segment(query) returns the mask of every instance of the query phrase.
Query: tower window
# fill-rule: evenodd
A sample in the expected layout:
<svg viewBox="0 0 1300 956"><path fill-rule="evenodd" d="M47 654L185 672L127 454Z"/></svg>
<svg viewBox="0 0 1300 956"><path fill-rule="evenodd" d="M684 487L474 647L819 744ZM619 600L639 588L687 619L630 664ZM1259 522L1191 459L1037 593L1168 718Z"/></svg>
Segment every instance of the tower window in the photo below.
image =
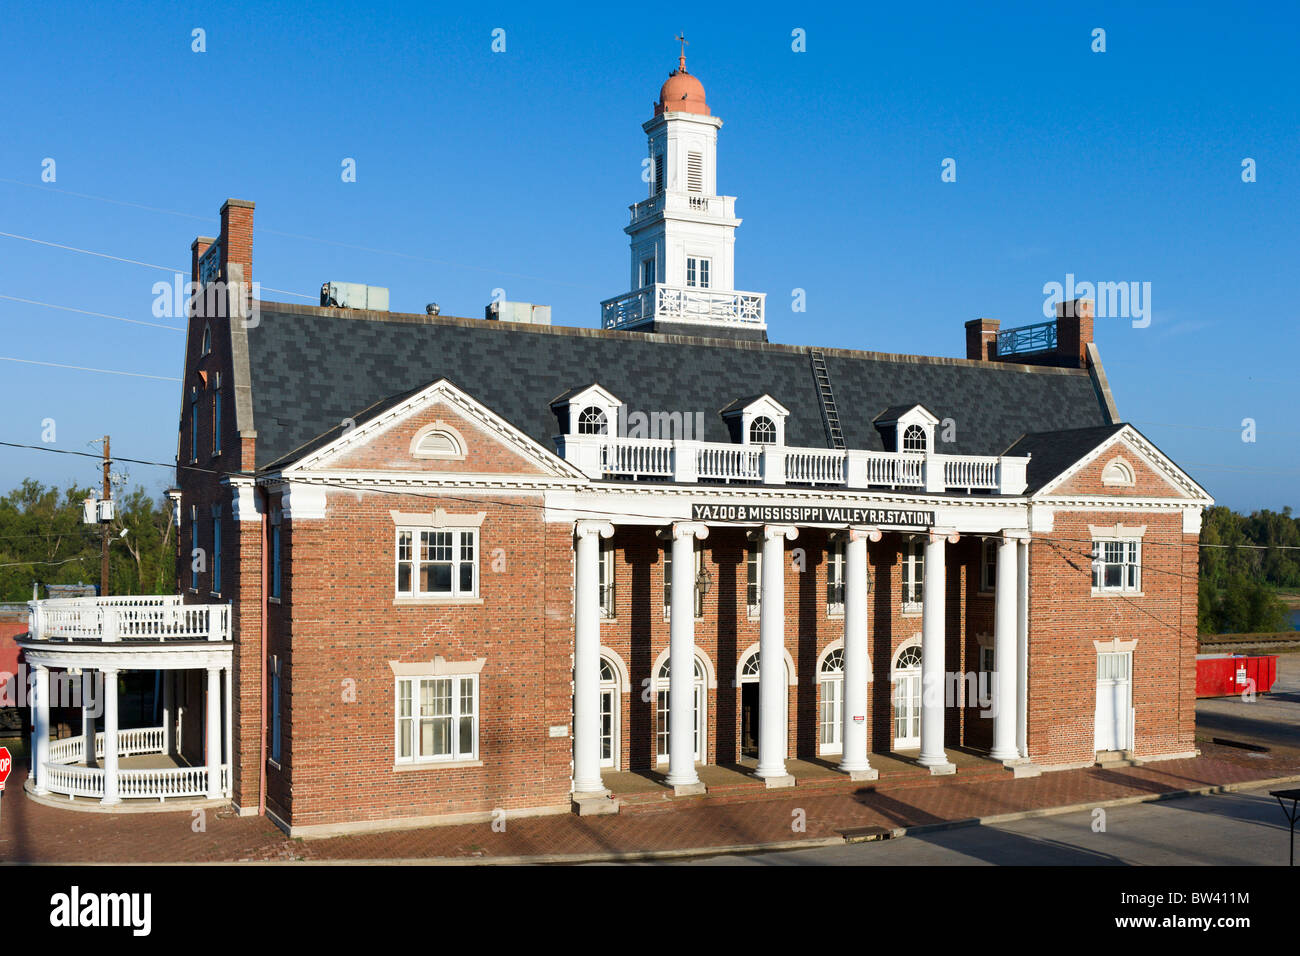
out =
<svg viewBox="0 0 1300 956"><path fill-rule="evenodd" d="M703 153L691 151L687 155L687 185L688 191L698 193L703 192Z"/></svg>
<svg viewBox="0 0 1300 956"><path fill-rule="evenodd" d="M641 280L640 287L644 288L654 284L656 280L655 258L649 258L641 261Z"/></svg>
<svg viewBox="0 0 1300 956"><path fill-rule="evenodd" d="M664 155L662 153L654 155L654 190L655 194L661 194L664 190Z"/></svg>
<svg viewBox="0 0 1300 956"><path fill-rule="evenodd" d="M686 285L689 287L710 288L711 259L696 257L686 257Z"/></svg>

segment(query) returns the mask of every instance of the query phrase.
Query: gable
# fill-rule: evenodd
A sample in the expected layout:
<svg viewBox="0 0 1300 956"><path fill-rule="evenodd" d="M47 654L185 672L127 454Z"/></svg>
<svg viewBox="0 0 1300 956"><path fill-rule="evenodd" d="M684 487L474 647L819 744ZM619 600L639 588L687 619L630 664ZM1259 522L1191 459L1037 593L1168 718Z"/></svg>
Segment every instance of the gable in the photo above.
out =
<svg viewBox="0 0 1300 956"><path fill-rule="evenodd" d="M1139 440L1141 436L1128 427L1110 440L1105 442L1043 488L1039 494L1057 496L1099 496L1116 497L1198 499L1205 496L1203 491L1154 448Z"/></svg>

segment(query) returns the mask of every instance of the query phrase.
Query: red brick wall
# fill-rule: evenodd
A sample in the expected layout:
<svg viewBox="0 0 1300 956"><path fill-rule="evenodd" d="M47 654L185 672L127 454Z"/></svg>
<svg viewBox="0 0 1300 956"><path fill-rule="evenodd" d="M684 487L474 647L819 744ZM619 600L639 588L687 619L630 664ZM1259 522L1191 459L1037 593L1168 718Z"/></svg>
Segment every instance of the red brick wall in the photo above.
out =
<svg viewBox="0 0 1300 956"><path fill-rule="evenodd" d="M1113 442L1090 463L1061 485L1050 490L1053 495L1083 494L1134 497L1149 497L1172 498L1181 496L1167 480L1148 466L1121 441ZM1106 466L1117 457L1122 457L1134 470L1135 486L1117 486L1102 484L1101 475Z"/></svg>

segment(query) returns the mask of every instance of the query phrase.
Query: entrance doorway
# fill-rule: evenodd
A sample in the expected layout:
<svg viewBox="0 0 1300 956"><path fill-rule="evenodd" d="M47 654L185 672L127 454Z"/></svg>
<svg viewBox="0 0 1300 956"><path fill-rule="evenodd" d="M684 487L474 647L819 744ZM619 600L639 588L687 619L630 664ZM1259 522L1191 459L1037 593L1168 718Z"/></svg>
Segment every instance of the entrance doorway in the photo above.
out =
<svg viewBox="0 0 1300 956"><path fill-rule="evenodd" d="M921 692L922 688L921 649L919 645L911 645L901 649L896 658L894 668L894 749L900 751L920 748Z"/></svg>
<svg viewBox="0 0 1300 956"><path fill-rule="evenodd" d="M759 685L756 681L741 684L741 755L747 757L758 757L759 713Z"/></svg>
<svg viewBox="0 0 1300 956"><path fill-rule="evenodd" d="M1132 656L1130 652L1103 652L1098 654L1095 724L1095 751L1120 751L1132 749L1131 714L1131 678Z"/></svg>

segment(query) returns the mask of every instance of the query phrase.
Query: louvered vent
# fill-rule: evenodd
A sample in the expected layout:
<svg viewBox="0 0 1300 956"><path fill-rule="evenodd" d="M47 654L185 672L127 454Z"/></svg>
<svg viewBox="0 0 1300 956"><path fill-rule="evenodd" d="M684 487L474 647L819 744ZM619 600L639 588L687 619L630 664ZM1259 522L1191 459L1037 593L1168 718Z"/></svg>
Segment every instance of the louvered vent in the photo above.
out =
<svg viewBox="0 0 1300 956"><path fill-rule="evenodd" d="M690 192L703 192L703 154L698 152L687 152L687 187Z"/></svg>

